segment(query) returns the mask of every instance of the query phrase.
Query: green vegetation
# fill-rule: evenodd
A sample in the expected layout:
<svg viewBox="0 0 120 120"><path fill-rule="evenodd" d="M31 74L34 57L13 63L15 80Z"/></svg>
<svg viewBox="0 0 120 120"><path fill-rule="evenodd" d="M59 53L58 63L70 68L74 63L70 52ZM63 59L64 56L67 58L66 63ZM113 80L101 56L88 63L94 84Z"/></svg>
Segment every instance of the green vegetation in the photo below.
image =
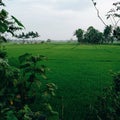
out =
<svg viewBox="0 0 120 120"><path fill-rule="evenodd" d="M42 64L40 64L41 61L46 58L46 57L38 55L37 56L33 56L30 54L26 53L20 56L19 57L19 62L16 67L9 64L9 60L7 57L7 52L6 52L2 43L7 41L6 40L5 33L9 33L13 35L14 36L15 31L23 29L23 27L22 23L17 20L14 16L10 16L6 10L1 8L0 13L0 49L0 84L0 119L3 120L46 120L44 119L53 120L58 120L59 118L58 113L54 111L53 110L49 102L50 98L55 95L54 90L55 92L56 87L54 83L47 83L42 85L45 85L41 87L41 80L42 78L46 78L45 74L46 72L46 66ZM38 103L39 108L37 109L31 106L33 105L34 107L34 101L36 104L38 96L37 93L39 93L39 105ZM5 6L2 0L0 2L0 6ZM29 35L30 36L34 34L33 32L30 32ZM35 33L35 38L39 35Z"/></svg>
<svg viewBox="0 0 120 120"><path fill-rule="evenodd" d="M83 39L83 37L84 31L81 29L77 29L79 30L76 30L74 34L77 38L79 43L82 43Z"/></svg>
<svg viewBox="0 0 120 120"><path fill-rule="evenodd" d="M98 98L93 106L90 105L88 110L87 113L85 120L119 120L120 118L120 72L115 72L117 73L113 73L113 80L112 84L108 87L107 86L104 90L103 88L103 92L102 95L98 96Z"/></svg>
<svg viewBox="0 0 120 120"><path fill-rule="evenodd" d="M74 35L76 36L79 43L85 43L98 44L109 43L113 43L115 41L120 41L120 28L118 24L120 21L120 2L117 2L113 3L113 8L108 11L106 15L106 18L111 20L111 24L106 24L106 23L102 17L101 17L98 7L97 9L97 4L95 0L91 0L93 4L96 11L97 11L97 15L98 17L105 26L104 30L105 31L101 32L93 27L93 26L88 27L87 31L84 32L81 28L79 28L76 30Z"/></svg>
<svg viewBox="0 0 120 120"><path fill-rule="evenodd" d="M15 37L22 40L24 45L25 41L25 40L30 39L28 40L40 37L41 36L37 33L39 32L34 32L32 31L25 34L23 31L21 34L17 35L15 35Z"/></svg>
<svg viewBox="0 0 120 120"><path fill-rule="evenodd" d="M34 38L39 37L38 33L30 32L26 34L23 33L18 36L14 34L15 32L24 28L23 24L19 20L13 16L10 16L4 8L4 4L1 0L0 3L1 8L0 13L0 74L0 120L57 120L59 119L64 120L79 120L83 119L92 120L104 120L108 119L111 120L115 119L116 120L120 119L119 115L120 107L120 74L119 72L115 74L112 80L109 74L111 70L115 71L115 72L119 70L120 55L120 47L117 45L87 45L65 44L49 44L50 40L47 41L47 44L25 45L6 44L6 51L2 43L7 41L5 35L9 33L10 35L25 39L26 38ZM115 38L119 41L120 39L120 28L118 24L120 16L118 12L120 9L120 2L114 3L113 4L116 9L108 12L107 17L108 19L112 17L114 21L113 25L108 26L99 15L99 11L96 6L96 2L92 1L94 6L100 19L106 26L103 33L100 32L93 27L92 26L88 28L86 33L81 29L76 30L75 34L78 38L78 42L87 43L97 44L102 43L112 43ZM45 65L49 66L50 70L46 78L46 69L49 70ZM57 88L55 84L57 84L59 89L58 88L56 99L55 96L55 92L56 88ZM87 106L90 104L92 106L89 113ZM104 89L107 91L102 91L105 86L109 89ZM53 111L52 104L57 111ZM43 54L49 58L42 56ZM96 96L100 96L98 100ZM44 59L50 62L43 61ZM118 18L117 22L115 18Z"/></svg>
<svg viewBox="0 0 120 120"><path fill-rule="evenodd" d="M81 119L85 116L86 106L86 105L93 104L96 99L98 95L102 94L102 92L103 88L109 86L112 82L112 78L110 74L111 70L115 71L119 71L120 65L119 67L120 58L119 53L120 55L120 47L117 45L87 45L65 44L54 44L50 43L52 44L46 44L24 45L7 45L6 48L7 51L10 64L13 65L18 66L18 59L17 61L18 56L26 52L32 53L34 55L42 54L48 57L48 61L44 63L51 69L49 73L48 71L47 78L49 79L45 81L48 82L54 82L58 87L58 91L56 98L52 102L56 110L60 112L60 118L61 116L66 120L83 120ZM35 106L36 110L39 107L37 102Z"/></svg>

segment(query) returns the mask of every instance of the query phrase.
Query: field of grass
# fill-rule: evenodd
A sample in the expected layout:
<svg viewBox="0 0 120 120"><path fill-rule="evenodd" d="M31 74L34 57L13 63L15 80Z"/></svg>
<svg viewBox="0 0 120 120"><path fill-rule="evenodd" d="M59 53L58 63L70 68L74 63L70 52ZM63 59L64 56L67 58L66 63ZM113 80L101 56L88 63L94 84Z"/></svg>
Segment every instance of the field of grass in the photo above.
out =
<svg viewBox="0 0 120 120"><path fill-rule="evenodd" d="M85 115L86 107L86 105L91 104L93 104L97 96L101 94L103 88L109 86L112 82L112 78L110 72L111 70L115 71L119 71L120 69L120 46L114 45L85 45L63 44L36 44L34 45L6 45L6 47L11 64L17 65L17 57L27 52L27 53L31 53L34 55L41 54L39 55L44 55L48 57L48 61L45 61L44 64L48 66L51 70L47 73L48 80L46 81L51 82L53 82L58 86L57 95L52 102L57 112L58 110L61 116L61 106L63 106L63 116L64 120L82 120Z"/></svg>

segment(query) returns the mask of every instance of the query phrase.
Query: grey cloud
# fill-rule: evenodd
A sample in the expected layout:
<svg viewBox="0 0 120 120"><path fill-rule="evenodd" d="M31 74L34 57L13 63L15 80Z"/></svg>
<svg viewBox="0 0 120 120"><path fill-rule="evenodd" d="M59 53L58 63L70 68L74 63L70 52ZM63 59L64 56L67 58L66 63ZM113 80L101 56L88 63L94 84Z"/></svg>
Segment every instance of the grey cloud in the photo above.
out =
<svg viewBox="0 0 120 120"><path fill-rule="evenodd" d="M56 4L55 8L57 9L64 10L70 10L77 11L75 10L80 11L81 11L86 9L91 6L90 1L88 0L81 1L83 0L79 1L81 0L76 1L74 0L70 0L72 1L68 1L61 3L63 2L61 2L57 4Z"/></svg>
<svg viewBox="0 0 120 120"><path fill-rule="evenodd" d="M48 5L52 7L53 9L64 10L74 10L72 11L77 10L84 10L89 7L91 6L91 1L89 0L41 0L43 1L39 2L41 4Z"/></svg>
<svg viewBox="0 0 120 120"><path fill-rule="evenodd" d="M18 0L20 1L16 1L24 5L27 5L25 4L30 5L31 3L32 7L34 5L42 5L51 7L52 9L59 10L70 10L74 11L79 10L84 10L91 6L91 1L89 0Z"/></svg>
<svg viewBox="0 0 120 120"><path fill-rule="evenodd" d="M98 29L102 30L104 26L102 24L99 20L96 14L96 12L92 4L91 0L5 0L6 2L7 8L9 12L13 15L15 15L18 19L22 21L28 31L32 30L34 31L38 31L41 35L41 39L48 39L46 38L55 39L68 39L72 36L75 29L80 28L87 29L88 26L94 26ZM110 3L111 5L114 0L96 0L98 4L98 6L100 10L101 15L103 15L106 13L105 11L108 7L108 11L109 10Z"/></svg>

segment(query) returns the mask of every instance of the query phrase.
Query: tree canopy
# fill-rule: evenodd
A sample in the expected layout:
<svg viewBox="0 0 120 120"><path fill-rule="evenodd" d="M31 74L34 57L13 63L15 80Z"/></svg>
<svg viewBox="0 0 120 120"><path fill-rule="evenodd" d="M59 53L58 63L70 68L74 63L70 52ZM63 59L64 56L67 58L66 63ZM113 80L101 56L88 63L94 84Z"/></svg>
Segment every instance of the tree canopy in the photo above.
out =
<svg viewBox="0 0 120 120"><path fill-rule="evenodd" d="M113 4L113 8L110 9L107 13L106 18L111 20L111 26L113 27L110 27L110 25L106 23L102 17L101 17L98 7L97 9L97 4L95 0L91 0L97 12L97 15L98 17L105 26L105 30L104 28L105 32L104 30L105 35L104 33L105 37L105 39L106 37L108 41L108 35L110 37L108 33L108 32L112 31L110 32L113 33L113 37L114 37L118 40L119 40L119 36L120 34L118 29L119 27L118 23L120 22L120 2L118 1L119 2L114 2Z"/></svg>
<svg viewBox="0 0 120 120"><path fill-rule="evenodd" d="M74 36L75 34L77 38L79 43L85 43L98 44L103 42L103 33L102 33L96 29L92 26L88 27L88 28L86 32L85 32L81 29L80 28L76 30Z"/></svg>
<svg viewBox="0 0 120 120"><path fill-rule="evenodd" d="M79 43L82 43L83 41L83 35L84 31L83 30L79 28L79 29L76 30L74 34L77 38Z"/></svg>
<svg viewBox="0 0 120 120"><path fill-rule="evenodd" d="M20 30L24 28L23 24L16 18L14 16L10 15L9 14L4 8L1 8L0 13L0 41L2 42L3 41L7 41L5 37L4 36L5 33L9 33L13 35L14 36L15 35L15 31ZM5 6L5 4L1 1L3 0L0 0L0 6Z"/></svg>

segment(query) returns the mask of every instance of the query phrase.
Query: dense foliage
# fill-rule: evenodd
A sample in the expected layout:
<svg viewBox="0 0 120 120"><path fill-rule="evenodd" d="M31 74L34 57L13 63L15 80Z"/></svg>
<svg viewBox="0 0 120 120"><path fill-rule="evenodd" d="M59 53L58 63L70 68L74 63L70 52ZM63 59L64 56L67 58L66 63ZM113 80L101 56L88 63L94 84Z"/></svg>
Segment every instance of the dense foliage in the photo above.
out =
<svg viewBox="0 0 120 120"><path fill-rule="evenodd" d="M87 31L83 33L83 30L79 28L79 29L76 30L74 35L76 36L79 43L87 43L96 44L109 43L113 43L115 41L120 41L120 28L118 22L119 24L120 18L120 2L117 2L113 3L113 7L115 8L113 8L109 11L108 12L106 16L108 20L109 18L112 22L111 25L106 24L104 20L100 15L99 13L99 9L97 7L97 3L93 0L91 0L97 12L97 15L98 17L105 26L104 30L102 31L104 32L101 32L95 29L94 27L90 26L87 30Z"/></svg>
<svg viewBox="0 0 120 120"><path fill-rule="evenodd" d="M95 29L94 27L90 26L87 30L87 31L84 36L84 41L87 43L97 44L98 43L102 43L103 39L102 33Z"/></svg>
<svg viewBox="0 0 120 120"><path fill-rule="evenodd" d="M9 33L13 35L14 36L15 31L20 30L24 27L21 22L18 21L17 18L16 18L13 16L9 16L8 12L4 9L1 9L0 12L0 40L1 42L6 41L6 39L4 35L6 34L4 33ZM1 1L0 0L0 5L3 6L5 6L3 2Z"/></svg>
<svg viewBox="0 0 120 120"><path fill-rule="evenodd" d="M110 24L109 26L105 26L105 28L103 32L104 38L104 42L106 43L113 42L112 31L112 26Z"/></svg>
<svg viewBox="0 0 120 120"><path fill-rule="evenodd" d="M85 32L81 29L76 30L74 35L77 37L79 43L85 43L98 44L103 43L103 33L102 33L94 28L95 27L91 26L86 30L88 31Z"/></svg>
<svg viewBox="0 0 120 120"><path fill-rule="evenodd" d="M86 117L86 120L119 120L120 118L120 72L116 73L113 76L113 82L112 86L109 87L104 89L103 94L100 96L98 98L94 106L90 106L90 108Z"/></svg>
<svg viewBox="0 0 120 120"><path fill-rule="evenodd" d="M43 56L33 56L29 54L25 54L19 57L20 64L20 68L16 68L12 66L9 65L8 62L1 58L0 61L0 73L1 71L0 78L1 78L0 81L1 82L0 89L0 116L1 120L38 120L36 119L43 120L39 118L45 117L43 118L45 119L51 115L57 115L57 113L53 111L51 106L49 103L49 99L53 96L55 95L54 91L56 88L56 86L52 83L46 84L46 87L42 91L44 92L40 92L41 85L40 76L41 76L44 78L46 78L45 74L46 70L46 67L43 65L39 65L38 67L38 62L46 58ZM38 90L39 92L39 96L41 96L40 102L41 106L41 108L39 108L39 111L36 111L35 108L33 109L30 108L31 105L33 105L36 99L36 97Z"/></svg>
<svg viewBox="0 0 120 120"><path fill-rule="evenodd" d="M17 35L15 35L15 37L23 39L36 38L40 36L38 33L39 32L34 32L32 31L25 34L23 31L21 34Z"/></svg>
<svg viewBox="0 0 120 120"><path fill-rule="evenodd" d="M58 120L58 113L53 111L51 106L49 103L50 98L55 95L54 90L55 92L56 87L54 83L49 83L45 85L44 89L41 89L41 81L39 81L43 78L46 79L45 72L46 74L46 67L38 62L41 62L46 57L40 55L36 56L32 56L31 54L27 54L27 53L19 57L20 66L17 68L9 64L9 60L6 57L6 52L1 49L0 54L0 105L0 120L47 120L45 119L52 120ZM4 36L5 33L9 33L13 35L14 37L14 32L23 28L24 27L21 22L18 21L14 16L10 16L10 19L8 13L5 9L1 9L0 14L0 41L3 42L7 40ZM41 96L40 103L39 103L41 107L37 111L36 109L31 107L31 105L33 105L36 100L36 94L39 90L39 95ZM0 6L3 5L4 7L4 2L0 1ZM33 35L32 31L29 35ZM34 34L37 35L39 34Z"/></svg>
<svg viewBox="0 0 120 120"><path fill-rule="evenodd" d="M81 43L83 42L83 37L84 31L81 29L79 29L75 31L74 35L78 38L78 42Z"/></svg>

